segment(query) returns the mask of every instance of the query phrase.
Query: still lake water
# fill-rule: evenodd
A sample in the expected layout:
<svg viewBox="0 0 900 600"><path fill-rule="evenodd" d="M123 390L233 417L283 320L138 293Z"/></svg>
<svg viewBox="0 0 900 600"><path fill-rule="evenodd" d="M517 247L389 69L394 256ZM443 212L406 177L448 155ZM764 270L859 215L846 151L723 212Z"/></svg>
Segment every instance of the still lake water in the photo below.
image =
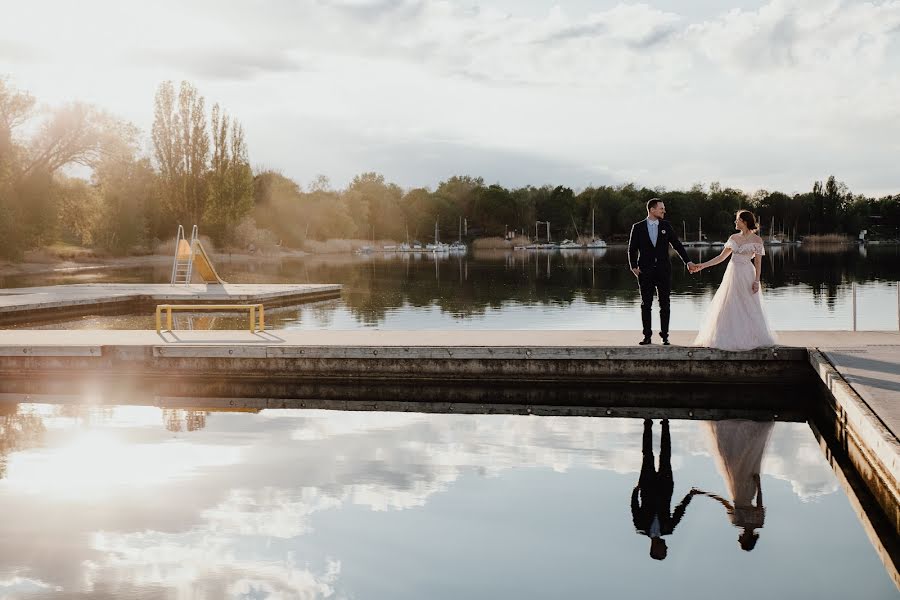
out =
<svg viewBox="0 0 900 600"><path fill-rule="evenodd" d="M341 299L267 311L267 326L279 329L579 329L608 330L640 330L639 295L635 279L627 269L625 247L613 247L605 250L568 252L480 251L461 256L410 255L324 256L269 262L218 262L217 267L224 280L234 283L340 283L345 286ZM858 329L898 329L897 282L900 278L900 246L839 246L819 250L792 246L767 248L762 274L767 312L774 329L846 330L852 328L852 283L858 283ZM694 276L675 268L672 301L672 330L696 330L726 267L721 265ZM101 270L37 276L0 278L0 287L96 282L168 282L170 266L127 270ZM151 315L87 317L44 327L142 329L154 327ZM178 315L180 328L245 328L243 317L207 315ZM688 249L695 261L707 260L718 253L714 250Z"/></svg>
<svg viewBox="0 0 900 600"><path fill-rule="evenodd" d="M0 520L0 599L115 598L365 599L606 597L613 598L895 598L896 587L807 423L671 420L672 498L652 475L642 443L646 425L641 419L508 415L466 415L269 409L257 412L164 409L146 406L10 403L0 403L0 512L13 517ZM222 278L235 283L341 283L346 287L338 300L267 310L267 324L275 328L494 329L639 329L638 292L621 247L605 251L568 253L480 252L463 257L399 256L328 256L276 262L219 262ZM849 329L851 282L859 283L859 326L870 330L896 328L897 247L816 252L793 247L769 250L762 269L769 315L776 329ZM673 329L696 329L725 267L694 276L677 270L673 282ZM0 287L97 282L167 282L169 266L0 278ZM25 325L60 328L152 328L151 315L91 316L61 323ZM243 318L179 315L179 327L244 328ZM649 535L658 528L667 548L665 560L653 559ZM661 463L661 422L656 419L647 451ZM666 516L688 496L690 500L674 530ZM647 506L662 506L663 519L648 520ZM747 536L741 548L742 524L755 526ZM691 249L696 261L715 253Z"/></svg>
<svg viewBox="0 0 900 600"><path fill-rule="evenodd" d="M358 598L362 599L485 598L651 598L894 598L898 593L806 423L737 421L671 421L672 510L694 488L722 498L693 494L680 522L670 531L664 518L661 531L668 550L664 561L651 558L647 515L631 506L635 485L652 491L643 449L661 463L661 421L653 420L650 447L642 447L646 423L639 419L278 410L244 413L165 409L158 407L0 404L0 527L0 598ZM753 472L760 472L761 505L726 510L755 483ZM753 524L758 537L750 551L741 548L736 524Z"/></svg>

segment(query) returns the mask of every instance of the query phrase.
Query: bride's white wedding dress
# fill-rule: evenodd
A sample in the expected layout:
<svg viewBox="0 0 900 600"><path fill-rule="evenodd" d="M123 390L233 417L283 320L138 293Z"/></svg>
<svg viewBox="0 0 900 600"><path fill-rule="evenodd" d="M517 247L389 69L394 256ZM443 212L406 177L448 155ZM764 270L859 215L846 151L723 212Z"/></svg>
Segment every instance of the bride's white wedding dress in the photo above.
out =
<svg viewBox="0 0 900 600"><path fill-rule="evenodd" d="M768 440L774 426L773 422L761 422L739 419L710 422L706 423L711 443L712 453L732 501L732 507L728 512L733 524L739 527L763 527L765 512L763 506L757 502L760 483L758 479Z"/></svg>
<svg viewBox="0 0 900 600"><path fill-rule="evenodd" d="M750 242L740 243L732 237L725 245L731 249L731 257L720 285L709 307L693 345L728 350L747 350L757 348L774 346L777 342L774 334L770 328L763 307L762 288L756 293L752 293L752 285L755 280L755 267L752 261L753 255L762 256L766 253L762 242Z"/></svg>

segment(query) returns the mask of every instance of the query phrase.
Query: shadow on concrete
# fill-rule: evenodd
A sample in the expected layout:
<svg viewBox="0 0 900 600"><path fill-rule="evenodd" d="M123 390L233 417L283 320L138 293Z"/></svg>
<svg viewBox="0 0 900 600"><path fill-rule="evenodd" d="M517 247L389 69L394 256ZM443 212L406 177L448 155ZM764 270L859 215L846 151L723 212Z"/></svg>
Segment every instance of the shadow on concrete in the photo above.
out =
<svg viewBox="0 0 900 600"><path fill-rule="evenodd" d="M268 331L254 332L253 333L247 332L249 336L239 339L233 339L217 338L212 340L208 339L190 339L189 332L187 336L180 337L177 332L165 331L158 334L162 341L168 344L179 343L202 345L245 344L270 344L285 343L284 339L273 333Z"/></svg>
<svg viewBox="0 0 900 600"><path fill-rule="evenodd" d="M854 374L841 374L847 382L852 385L857 384L864 385L869 387L898 392L900 392L900 382L863 376Z"/></svg>
<svg viewBox="0 0 900 600"><path fill-rule="evenodd" d="M847 369L859 369L869 371L887 373L900 376L900 367L897 363L864 357L857 354L849 354L838 352L826 351L825 354L833 365L840 371L842 368Z"/></svg>

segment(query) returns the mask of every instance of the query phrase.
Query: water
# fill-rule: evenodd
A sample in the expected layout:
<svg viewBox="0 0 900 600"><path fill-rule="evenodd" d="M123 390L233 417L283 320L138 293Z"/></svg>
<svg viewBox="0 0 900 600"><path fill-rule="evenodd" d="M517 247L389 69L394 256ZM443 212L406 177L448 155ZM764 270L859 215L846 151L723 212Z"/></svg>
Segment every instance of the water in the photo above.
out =
<svg viewBox="0 0 900 600"><path fill-rule="evenodd" d="M726 508L711 496L694 495L667 541L666 560L650 558L651 539L636 531L630 500L641 474L643 422L639 419L278 410L245 413L160 409L152 406L0 405L0 513L0 595L5 598L365 598L369 599L474 598L691 598L893 598L898 593L806 423L755 424L740 435L741 421L720 421L717 439L706 422L672 420L671 425L672 509L693 487L732 500L717 459L745 472L728 458L730 448L757 448L764 511L747 511L739 518L756 520L758 538L751 552L742 549ZM651 449L659 461L661 423L655 420Z"/></svg>
<svg viewBox="0 0 900 600"><path fill-rule="evenodd" d="M635 279L627 268L624 247L604 250L542 253L519 251L480 251L464 257L415 255L323 256L277 262L222 262L216 266L225 280L235 283L342 283L345 287L341 299L267 311L267 326L280 329L550 329L639 330L639 295ZM897 284L900 274L898 246L838 246L822 252L795 246L767 249L762 273L767 311L774 329L846 330L852 328L851 285L858 283L858 329L896 329L898 325ZM696 330L723 274L723 265L693 276L676 267L673 279L672 329ZM2 287L94 282L167 282L171 274L169 265L152 268L92 271L0 279ZM93 316L47 325L29 324L25 327L150 329L155 326L152 314L124 316ZM178 315L178 327L243 329L246 319L232 315ZM697 261L712 258L716 250L688 249L689 255Z"/></svg>

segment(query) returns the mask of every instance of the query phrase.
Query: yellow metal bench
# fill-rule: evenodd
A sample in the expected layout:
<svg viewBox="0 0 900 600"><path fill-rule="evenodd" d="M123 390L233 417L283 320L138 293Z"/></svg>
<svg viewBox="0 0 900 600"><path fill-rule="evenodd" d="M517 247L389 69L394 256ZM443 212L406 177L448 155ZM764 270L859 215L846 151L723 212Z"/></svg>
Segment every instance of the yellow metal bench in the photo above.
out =
<svg viewBox="0 0 900 600"><path fill-rule="evenodd" d="M173 324L172 311L189 311L193 312L202 311L241 311L245 310L249 311L249 332L265 331L265 321L263 304L225 304L221 305L211 304L194 305L192 304L164 304L156 306L156 329L157 333L161 333L162 329L161 318L163 310L166 312L166 331L173 331Z"/></svg>

